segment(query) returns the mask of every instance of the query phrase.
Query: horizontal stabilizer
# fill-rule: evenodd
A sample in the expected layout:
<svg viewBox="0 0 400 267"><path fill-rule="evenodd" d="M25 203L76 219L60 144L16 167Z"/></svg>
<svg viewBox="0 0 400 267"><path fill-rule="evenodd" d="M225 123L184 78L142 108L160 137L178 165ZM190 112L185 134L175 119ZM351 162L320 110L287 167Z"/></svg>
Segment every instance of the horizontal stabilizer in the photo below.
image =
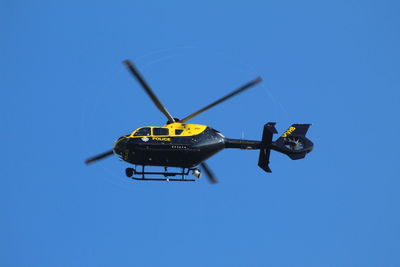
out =
<svg viewBox="0 0 400 267"><path fill-rule="evenodd" d="M265 123L264 127L262 139L260 147L260 151L258 165L262 169L267 172L272 172L269 166L269 161L271 149L272 138L274 133L278 133L275 127L276 122L270 122L266 124Z"/></svg>

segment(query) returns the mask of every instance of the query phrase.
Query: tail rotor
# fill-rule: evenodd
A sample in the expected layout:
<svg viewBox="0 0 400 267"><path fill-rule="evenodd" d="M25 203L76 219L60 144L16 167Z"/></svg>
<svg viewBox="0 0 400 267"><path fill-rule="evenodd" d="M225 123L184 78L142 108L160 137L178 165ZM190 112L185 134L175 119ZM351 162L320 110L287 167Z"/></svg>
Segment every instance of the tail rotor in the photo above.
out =
<svg viewBox="0 0 400 267"><path fill-rule="evenodd" d="M272 141L273 134L277 133L274 122L270 122L264 125L263 137L261 142L258 166L262 168L265 172L272 172L269 166L269 160L271 149L287 155L293 160L301 159L305 157L307 153L311 152L313 148L313 142L311 141L305 136L311 124L294 124L289 127L276 141Z"/></svg>

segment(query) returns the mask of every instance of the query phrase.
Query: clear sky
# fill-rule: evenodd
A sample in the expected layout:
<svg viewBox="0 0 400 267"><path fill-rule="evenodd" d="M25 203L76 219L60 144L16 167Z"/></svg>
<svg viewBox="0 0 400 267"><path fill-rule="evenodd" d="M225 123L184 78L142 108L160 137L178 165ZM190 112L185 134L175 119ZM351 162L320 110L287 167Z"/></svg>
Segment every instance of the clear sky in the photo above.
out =
<svg viewBox="0 0 400 267"><path fill-rule="evenodd" d="M400 266L400 235L398 155L400 63L400 6L398 1L139 1L15 1L0 1L0 65L1 157L0 180L0 266L346 266ZM273 153L271 161L272 174L264 173L257 165L258 151L224 150L208 161L221 182L212 186L204 178L194 183L136 182L124 177L124 169L129 165L112 156L88 167L83 164L85 158L110 149L117 138L141 126L165 124L166 119L154 106L121 62L128 58L134 62L174 117L183 117L259 75L265 79L261 85L195 118L192 122L211 126L231 138L260 139L264 123L275 120L280 133L292 123L312 123L308 136L315 144L315 150L303 160L293 161L284 155Z"/></svg>

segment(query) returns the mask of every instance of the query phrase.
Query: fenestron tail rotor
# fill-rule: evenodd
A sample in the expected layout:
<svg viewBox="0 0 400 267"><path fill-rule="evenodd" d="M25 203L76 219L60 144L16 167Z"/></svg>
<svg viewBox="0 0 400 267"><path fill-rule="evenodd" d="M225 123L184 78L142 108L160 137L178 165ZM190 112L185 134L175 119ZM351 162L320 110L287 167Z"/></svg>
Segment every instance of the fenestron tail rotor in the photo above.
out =
<svg viewBox="0 0 400 267"><path fill-rule="evenodd" d="M127 60L126 60L122 62L127 66L131 73L137 80L141 85L145 91L157 107L168 119L169 122L174 122L176 121L173 117L162 104L155 94L135 67L131 61Z"/></svg>
<svg viewBox="0 0 400 267"><path fill-rule="evenodd" d="M208 105L201 109L195 112L181 120L183 123L187 121L209 109L219 104L248 89L261 82L262 80L262 78L261 77L257 77L257 78L245 84L236 90L225 96Z"/></svg>
<svg viewBox="0 0 400 267"><path fill-rule="evenodd" d="M105 152L101 154L95 156L87 159L86 161L85 159L85 162L87 165L104 158L114 154L113 150L111 150L106 152Z"/></svg>

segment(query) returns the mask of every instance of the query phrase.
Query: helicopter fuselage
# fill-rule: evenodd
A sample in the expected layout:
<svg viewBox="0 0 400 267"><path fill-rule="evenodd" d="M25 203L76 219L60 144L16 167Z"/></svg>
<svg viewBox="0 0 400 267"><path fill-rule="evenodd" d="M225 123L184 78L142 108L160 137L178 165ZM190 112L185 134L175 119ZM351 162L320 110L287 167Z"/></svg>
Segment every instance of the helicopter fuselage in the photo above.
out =
<svg viewBox="0 0 400 267"><path fill-rule="evenodd" d="M240 144L241 140L227 139L219 132L213 128L201 125L174 123L161 127L147 127L139 128L130 135L123 136L117 140L114 146L114 153L118 154L124 161L137 165L189 168L195 167L207 159L225 148L234 148L259 149L259 141L247 141L245 147ZM168 135L156 135L166 133L159 129L168 129ZM169 133L179 133L179 135L169 135ZM144 133L149 135L140 135ZM148 129L147 131L142 129Z"/></svg>

